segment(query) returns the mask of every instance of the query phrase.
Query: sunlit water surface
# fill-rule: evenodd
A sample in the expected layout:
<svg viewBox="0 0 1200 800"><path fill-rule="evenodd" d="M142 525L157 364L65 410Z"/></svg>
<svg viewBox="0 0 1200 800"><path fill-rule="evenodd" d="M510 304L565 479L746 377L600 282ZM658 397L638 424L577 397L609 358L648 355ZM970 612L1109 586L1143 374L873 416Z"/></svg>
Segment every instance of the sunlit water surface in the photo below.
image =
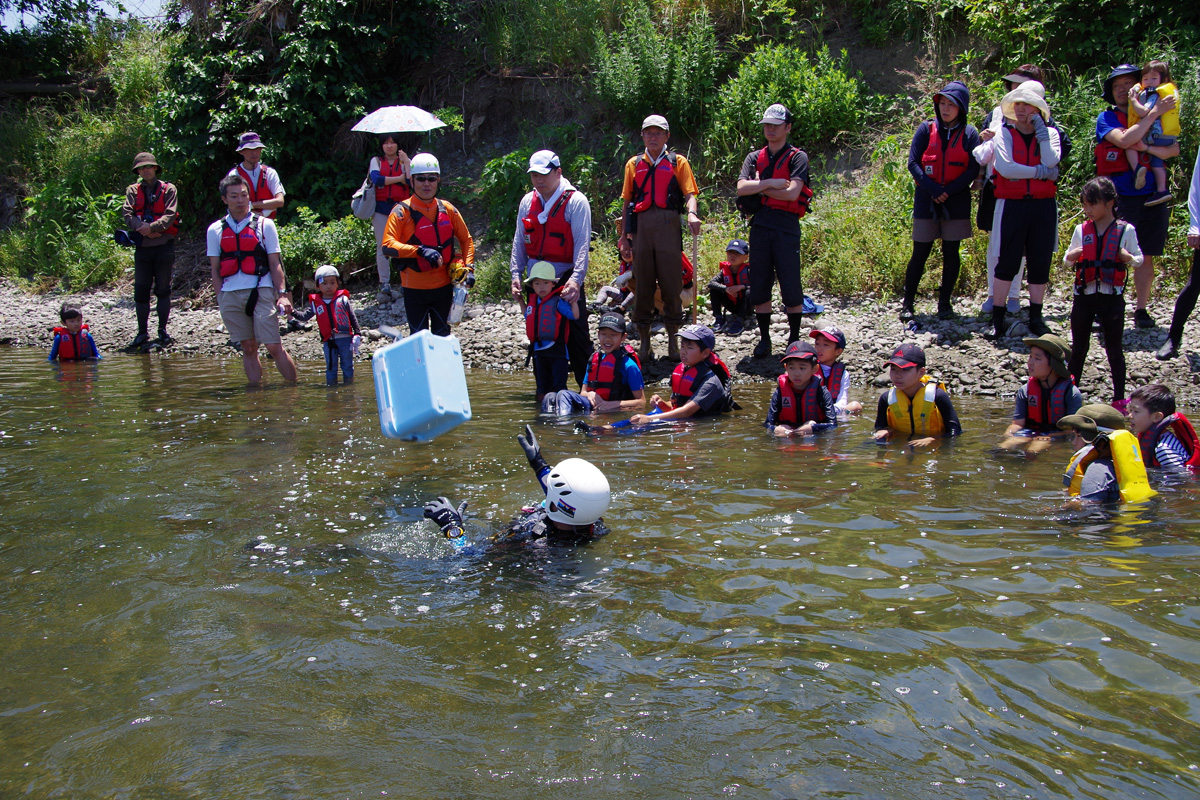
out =
<svg viewBox="0 0 1200 800"><path fill-rule="evenodd" d="M352 387L324 388L321 364L304 364L302 386L247 390L237 361L113 356L98 365L48 365L36 351L8 350L0 364L0 797L129 798L597 798L826 797L859 798L1191 798L1200 794L1197 489L1185 481L1141 513L1073 519L1059 509L1064 444L1032 460L992 451L1011 409L1008 402L959 399L966 435L931 455L871 444L869 417L812 442L776 442L760 428L770 387L739 388L744 411L727 420L591 439L531 412L531 377L470 373L474 420L429 445L399 444L380 436L369 366ZM513 436L531 421L549 459L584 456L604 468L615 491L607 536L583 548L524 547L457 555L420 512L439 493L470 500L469 532L482 541L539 493Z"/></svg>

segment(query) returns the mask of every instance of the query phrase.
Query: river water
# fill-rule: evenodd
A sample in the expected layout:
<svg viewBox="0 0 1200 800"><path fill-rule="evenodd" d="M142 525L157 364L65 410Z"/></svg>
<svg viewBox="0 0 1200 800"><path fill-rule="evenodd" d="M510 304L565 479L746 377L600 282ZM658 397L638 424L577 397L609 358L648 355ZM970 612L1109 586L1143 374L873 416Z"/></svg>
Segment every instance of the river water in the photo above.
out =
<svg viewBox="0 0 1200 800"><path fill-rule="evenodd" d="M304 385L247 390L238 361L112 356L99 364L48 365L35 350L7 350L0 364L0 797L75 798L713 798L1200 798L1200 600L1197 486L1181 483L1140 513L1073 517L1060 510L1065 444L1034 460L992 452L1011 410L1007 401L958 400L966 434L929 455L870 443L871 415L814 442L776 442L761 429L770 387L740 387L735 418L591 439L531 412L531 377L470 372L474 420L428 445L394 443L380 435L368 365L355 386L326 389L320 364L302 365ZM483 540L540 493L513 436L532 421L548 460L584 456L605 469L615 492L606 536L583 548L521 547L457 555L420 511L437 494L470 500L469 532Z"/></svg>

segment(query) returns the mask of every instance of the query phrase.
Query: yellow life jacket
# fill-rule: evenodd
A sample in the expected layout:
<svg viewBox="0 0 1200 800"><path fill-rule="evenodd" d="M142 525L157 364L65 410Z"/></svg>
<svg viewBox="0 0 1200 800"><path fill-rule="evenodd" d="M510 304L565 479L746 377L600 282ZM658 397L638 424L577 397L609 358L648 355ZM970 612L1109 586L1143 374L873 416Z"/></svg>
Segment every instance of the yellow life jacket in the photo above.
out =
<svg viewBox="0 0 1200 800"><path fill-rule="evenodd" d="M1149 485L1138 439L1130 431L1118 430L1107 434L1122 503L1144 502L1157 494ZM1087 467L1097 456L1092 445L1088 445L1075 453L1064 473L1063 480L1070 496L1079 496L1082 479Z"/></svg>
<svg viewBox="0 0 1200 800"><path fill-rule="evenodd" d="M912 399L892 386L887 397L887 415L888 427L909 437L917 436L921 437L940 436L945 432L945 422L935 403L936 390L940 388L944 389L944 385L939 382L933 382L927 374L920 381L925 385Z"/></svg>

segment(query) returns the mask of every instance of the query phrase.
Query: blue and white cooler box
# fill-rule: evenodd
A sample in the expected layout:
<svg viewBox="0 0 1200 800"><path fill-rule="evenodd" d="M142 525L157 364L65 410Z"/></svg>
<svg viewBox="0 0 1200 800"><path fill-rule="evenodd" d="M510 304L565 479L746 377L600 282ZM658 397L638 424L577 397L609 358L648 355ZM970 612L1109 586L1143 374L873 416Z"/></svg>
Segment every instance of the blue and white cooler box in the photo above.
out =
<svg viewBox="0 0 1200 800"><path fill-rule="evenodd" d="M456 337L435 336L426 329L375 351L372 363L381 429L384 436L400 440L427 442L472 418L460 344Z"/></svg>

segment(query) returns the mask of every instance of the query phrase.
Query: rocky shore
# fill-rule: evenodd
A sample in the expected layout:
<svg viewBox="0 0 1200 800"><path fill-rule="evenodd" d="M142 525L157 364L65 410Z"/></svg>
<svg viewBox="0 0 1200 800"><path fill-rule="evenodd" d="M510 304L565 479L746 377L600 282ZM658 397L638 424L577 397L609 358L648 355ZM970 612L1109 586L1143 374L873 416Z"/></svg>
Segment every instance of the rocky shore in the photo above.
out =
<svg viewBox="0 0 1200 800"><path fill-rule="evenodd" d="M944 322L935 318L931 299L918 301L918 318L908 326L898 320L899 302L875 297L841 298L813 295L826 312L806 319L806 327L839 326L849 340L843 358L855 375L852 396L868 400L875 392L861 390L865 383L887 384L880 365L900 341L915 341L927 350L930 372L944 381L951 393L1009 397L1024 380L1027 349L1017 336L995 344L983 338L989 324L978 310L983 297L958 298L954 304L960 318ZM9 282L0 282L0 296L5 317L0 344L49 349L60 306L65 300L79 304L102 353L107 357L127 357L119 351L137 332L130 290L29 294ZM1164 340L1174 296L1153 302L1150 311L1161 327L1147 330L1134 329L1130 315L1124 337L1130 388L1150 382L1167 383L1186 408L1200 405L1200 318L1188 323L1182 355L1168 362L1156 361L1154 353ZM525 362L524 321L516 304L506 300L469 304L462 324L455 329L468 364L475 368L523 370ZM230 343L211 297L176 299L169 328L177 342L165 351L152 353L149 357L193 357L240 358ZM750 330L738 336L718 335L718 353L730 367L737 382L773 380L781 371L778 358L788 335L785 317L779 312L772 324L776 355L758 360L750 356L758 335ZM373 290L353 292L353 303L364 331L363 360L391 341L378 330L387 324L407 333L402 303L379 305ZM1111 395L1107 360L1098 340L1094 337L1081 387L1087 399L1108 401ZM314 325L311 330L284 333L285 348L300 361L323 361L321 344ZM1070 298L1061 293L1048 296L1044 314L1051 327L1069 339ZM649 383L667 378L675 364L667 362L665 333L653 337L654 363L643 366ZM301 363L301 381L323 380L323 372ZM711 325L712 317L702 309L699 322ZM1022 323L1014 333L1029 335Z"/></svg>

